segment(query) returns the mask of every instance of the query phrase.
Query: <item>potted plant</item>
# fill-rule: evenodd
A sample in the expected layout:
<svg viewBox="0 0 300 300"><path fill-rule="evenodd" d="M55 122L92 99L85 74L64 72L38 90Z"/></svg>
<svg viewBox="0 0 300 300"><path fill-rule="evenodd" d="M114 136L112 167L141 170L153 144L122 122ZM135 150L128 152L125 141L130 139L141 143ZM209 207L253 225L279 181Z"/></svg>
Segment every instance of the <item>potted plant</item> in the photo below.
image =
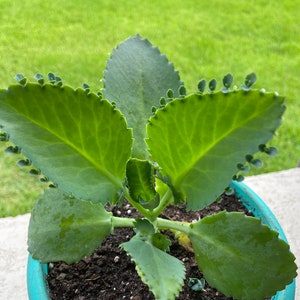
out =
<svg viewBox="0 0 300 300"><path fill-rule="evenodd" d="M208 283L226 295L239 299L261 299L271 296L292 282L296 275L295 256L290 252L288 244L279 237L277 232L262 224L259 219L236 212L231 213L223 212L202 219L194 223L167 220L160 217L165 208L172 204L186 203L187 210L199 210L214 202L230 183L232 178L239 181L242 177L241 172L250 164L260 163L253 156L258 150L272 155L275 149L266 145L280 124L284 109L284 98L276 94L250 88L256 80L255 74L248 75L242 87L230 89L234 79L230 73L223 78L224 89L216 92L216 80L209 81L207 92L204 79L199 82L197 92L187 95L184 86L172 64L147 40L134 36L126 40L113 51L104 74L104 90L97 94L90 92L88 85L75 89L63 84L60 78L50 72L48 84L42 75L36 74L37 83L28 82L21 74L16 77L20 83L0 91L0 108L1 140L11 140L16 146L10 146L9 152L21 152L28 158L21 161L21 165L33 165L31 172L39 175L43 181L49 181L49 188L38 198L31 215L28 237L28 249L34 258L43 263L62 261L73 263L90 254L117 227L133 227L136 235L130 240L119 245L131 256L136 265L137 272L157 299L175 299L182 287L186 271L181 261L167 253L171 242L161 230L172 230L185 235L191 242L198 265L203 272ZM118 205L125 198L143 217L137 219L114 216L104 208L106 204Z"/></svg>

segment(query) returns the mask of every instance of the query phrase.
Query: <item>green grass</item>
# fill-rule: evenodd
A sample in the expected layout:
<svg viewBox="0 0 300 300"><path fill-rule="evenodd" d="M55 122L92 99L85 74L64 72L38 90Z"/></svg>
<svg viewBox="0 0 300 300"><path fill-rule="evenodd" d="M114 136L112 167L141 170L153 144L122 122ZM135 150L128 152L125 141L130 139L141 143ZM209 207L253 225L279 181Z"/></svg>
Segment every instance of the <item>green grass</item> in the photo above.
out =
<svg viewBox="0 0 300 300"><path fill-rule="evenodd" d="M277 91L287 97L287 110L284 123L271 144L278 147L280 152L275 158L264 158L265 166L251 173L255 174L280 170L295 167L300 157L300 146L299 121L300 107L298 97L300 61L300 20L299 0L279 1L267 1L207 0L203 1L189 0L143 1L139 0L115 1L74 0L70 1L46 1L28 0L16 1L0 0L0 87L5 88L12 83L15 74L22 73L31 79L37 71L46 74L51 71L63 78L65 83L78 86L87 81L94 90L101 88L101 80L106 61L112 48L127 37L138 33L148 38L164 52L179 71L189 92L195 90L197 81L202 78L210 79L215 77L219 82L228 71L233 74L237 85L241 84L245 75L254 71L258 75L259 81L255 86ZM43 187L34 179L27 175L27 171L20 171L15 164L16 159L0 153L1 180L0 193L0 216L21 214L29 211L34 200Z"/></svg>

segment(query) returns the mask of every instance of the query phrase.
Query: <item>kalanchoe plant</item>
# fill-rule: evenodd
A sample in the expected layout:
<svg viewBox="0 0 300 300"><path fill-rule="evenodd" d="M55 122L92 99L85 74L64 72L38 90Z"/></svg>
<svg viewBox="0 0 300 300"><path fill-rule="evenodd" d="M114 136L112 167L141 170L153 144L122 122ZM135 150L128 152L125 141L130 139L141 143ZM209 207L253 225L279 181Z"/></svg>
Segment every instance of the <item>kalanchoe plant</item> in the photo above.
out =
<svg viewBox="0 0 300 300"><path fill-rule="evenodd" d="M260 164L253 156L258 151L275 154L274 148L266 146L280 124L284 109L284 98L276 94L250 88L256 80L255 74L248 75L243 86L231 88L234 78L228 73L223 80L224 88L217 92L216 80L198 82L198 91L187 96L184 86L172 64L147 40L135 35L119 45L112 53L105 70L103 92L97 94L90 92L88 85L75 89L63 84L61 79L50 72L49 77L50 84L41 74L36 75L36 83L29 82L21 75L17 76L18 83L0 91L0 110L1 140L13 142L15 146L8 148L12 152L22 152L26 158L18 163L23 166L32 165L32 173L43 174L43 180L51 183L52 188L48 188L38 199L32 212L29 229L28 248L33 257L44 263L58 261L75 262L92 253L116 227L133 227L136 234L132 239L120 245L131 257L141 278L149 287L157 299L173 299L180 293L185 277L185 269L182 262L167 253L171 242L161 231L170 230L183 233L191 242L199 268L203 271L206 281L226 295L241 299L260 299L270 296L290 283L296 275L295 258L284 241L278 238L278 234L262 224L259 219L235 212L231 213L223 212L203 218L195 223L188 223L168 220L158 217L168 205L185 202L188 210L199 210L214 202L229 184L232 178L241 179L240 172L246 170L249 164ZM139 219L116 217L104 209L106 204L118 204L126 199L143 217Z"/></svg>

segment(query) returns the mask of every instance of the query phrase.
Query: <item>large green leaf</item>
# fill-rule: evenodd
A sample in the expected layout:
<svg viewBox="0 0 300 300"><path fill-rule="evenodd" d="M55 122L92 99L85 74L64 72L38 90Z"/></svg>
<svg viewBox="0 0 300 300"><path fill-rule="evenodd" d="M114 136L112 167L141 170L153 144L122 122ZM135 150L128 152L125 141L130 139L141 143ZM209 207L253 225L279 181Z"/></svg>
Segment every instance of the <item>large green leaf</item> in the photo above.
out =
<svg viewBox="0 0 300 300"><path fill-rule="evenodd" d="M145 240L139 236L135 236L128 242L121 244L122 248L131 256L136 265L136 269L143 282L147 284L157 300L174 299L179 293L183 285L185 274L185 269L183 263L176 258L157 248L147 240Z"/></svg>
<svg viewBox="0 0 300 300"><path fill-rule="evenodd" d="M176 190L182 191L186 196L188 209L201 209L216 199L230 182L237 169L237 163L244 162L246 154L252 154L258 151L258 145L267 143L272 137L274 132L281 122L281 117L284 111L283 98L270 93L263 93L257 90L247 92L241 90L225 94L221 92L202 95L192 95L181 99L177 99L169 103L163 108L158 110L150 119L147 129L148 137L147 141L153 160L157 162L162 169L163 173L169 177Z"/></svg>
<svg viewBox="0 0 300 300"><path fill-rule="evenodd" d="M151 114L152 106L159 106L159 101L161 97L166 96L166 92L171 88L174 92L174 96L178 96L178 90L182 83L177 72L174 69L173 64L169 63L165 55L161 55L158 48L152 46L148 39L143 39L138 35L128 39L117 47L112 53L111 57L107 62L104 79L104 94L106 98L116 103L118 108L123 112L128 122L129 127L133 128L135 138L133 152L134 156L143 159L147 158L146 146L144 140L146 136L145 130L146 122Z"/></svg>
<svg viewBox="0 0 300 300"><path fill-rule="evenodd" d="M79 198L105 203L112 200L117 191L121 188L125 173L126 164L131 152L132 140L131 130L127 129L124 117L106 100L100 100L96 94L89 94L81 89L74 90L68 86L61 87L49 84L42 85L29 83L24 87L20 85L12 85L6 90L0 90L0 124L4 126L3 130L9 134L10 140L20 147L22 151L32 162L34 166L38 168L61 188Z"/></svg>
<svg viewBox="0 0 300 300"><path fill-rule="evenodd" d="M272 296L278 290L282 289L291 282L296 275L297 266L294 262L295 258L293 254L289 251L289 246L282 240L278 238L278 233L263 225L259 219L251 217L247 217L241 213L232 213L222 212L205 218L191 225L191 229L188 234L193 246L199 267L203 272L206 279L211 285L226 295L239 299L261 299Z"/></svg>
<svg viewBox="0 0 300 300"><path fill-rule="evenodd" d="M30 221L28 236L28 249L32 254L33 258L38 259L43 263L63 260L68 263L77 262L85 256L91 254L101 243L106 236L112 231L111 217L111 213L106 212L102 204L79 200L71 196L65 194L58 189L49 189L42 195L38 199L33 209Z"/></svg>
<svg viewBox="0 0 300 300"><path fill-rule="evenodd" d="M159 202L159 195L155 189L155 183L154 168L149 161L133 158L128 161L126 168L126 173L127 183L129 190L130 195L132 199L136 202L138 202L146 208L151 209L155 208Z"/></svg>

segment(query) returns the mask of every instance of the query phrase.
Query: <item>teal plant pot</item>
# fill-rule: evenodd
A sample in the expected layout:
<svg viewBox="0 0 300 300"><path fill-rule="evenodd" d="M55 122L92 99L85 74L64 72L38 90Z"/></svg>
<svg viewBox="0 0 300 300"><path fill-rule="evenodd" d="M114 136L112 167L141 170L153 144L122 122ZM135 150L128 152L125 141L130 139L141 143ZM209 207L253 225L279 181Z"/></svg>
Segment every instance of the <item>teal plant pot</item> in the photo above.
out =
<svg viewBox="0 0 300 300"><path fill-rule="evenodd" d="M274 215L258 195L251 190L246 184L238 182L232 182L230 187L234 189L236 193L241 200L245 207L253 213L255 217L260 218L264 224L266 224L271 228L279 233L279 237L287 242L286 237L280 225ZM48 272L48 264L40 264L39 261L35 260L29 255L28 259L27 272L27 285L29 300L46 300L50 299L48 291L47 284L45 278ZM283 290L277 292L272 298L272 300L294 300L295 296L295 278L294 281L290 284Z"/></svg>

